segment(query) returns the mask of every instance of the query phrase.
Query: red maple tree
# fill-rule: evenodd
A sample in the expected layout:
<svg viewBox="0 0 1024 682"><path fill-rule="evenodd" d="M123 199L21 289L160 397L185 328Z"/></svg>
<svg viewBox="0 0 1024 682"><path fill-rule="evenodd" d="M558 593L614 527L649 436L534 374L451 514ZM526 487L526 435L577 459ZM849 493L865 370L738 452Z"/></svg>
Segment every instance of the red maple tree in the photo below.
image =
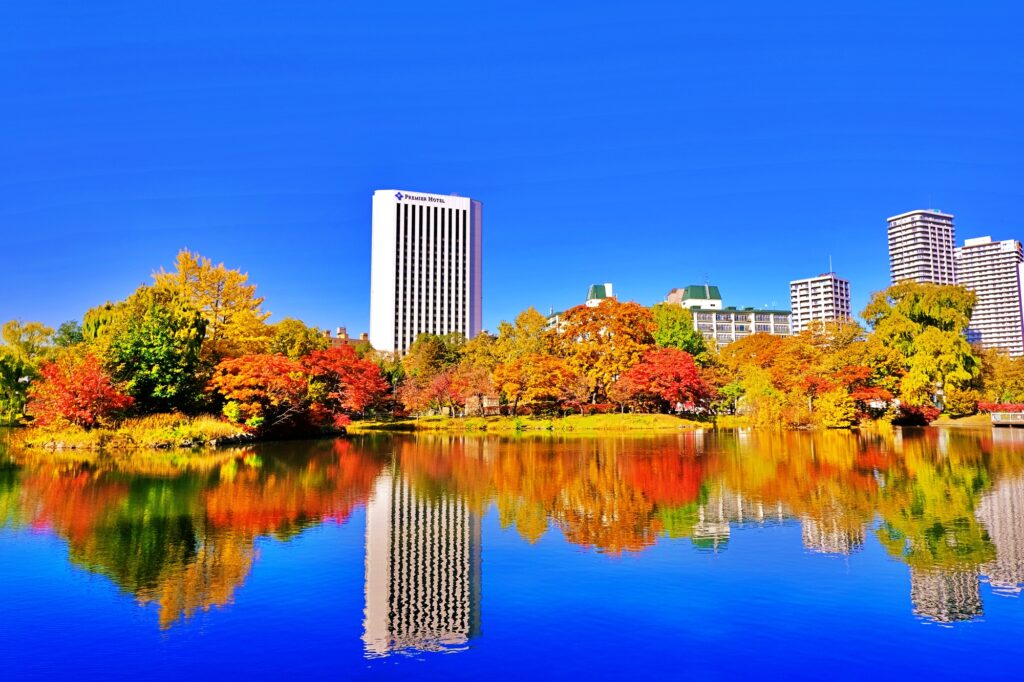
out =
<svg viewBox="0 0 1024 682"><path fill-rule="evenodd" d="M643 359L632 367L619 379L620 389L633 400L660 402L670 410L679 405L689 407L704 404L710 396L710 389L701 376L690 353L674 348L663 348L650 351L644 355Z"/></svg>
<svg viewBox="0 0 1024 682"><path fill-rule="evenodd" d="M43 365L40 370L41 378L30 387L27 411L39 426L69 424L89 429L102 424L133 404L133 398L123 393L116 388L96 357L91 354L78 358L67 355Z"/></svg>

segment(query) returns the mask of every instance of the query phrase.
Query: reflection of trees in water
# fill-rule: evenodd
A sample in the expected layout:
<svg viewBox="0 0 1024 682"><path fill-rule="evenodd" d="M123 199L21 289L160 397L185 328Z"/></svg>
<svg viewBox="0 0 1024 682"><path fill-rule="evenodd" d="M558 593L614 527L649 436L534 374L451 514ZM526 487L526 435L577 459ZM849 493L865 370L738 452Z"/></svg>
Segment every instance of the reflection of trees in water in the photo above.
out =
<svg viewBox="0 0 1024 682"><path fill-rule="evenodd" d="M383 452L416 499L429 506L453 500L476 516L495 503L501 524L534 543L554 525L570 543L611 553L642 551L664 537L689 538L695 546L722 550L737 526L800 521L804 546L811 552L846 555L862 547L869 527L888 552L912 568L912 595L917 613L938 620L974 617L982 607L966 577L984 574L996 590L1014 594L1024 581L1024 439L969 433L905 430L896 435L863 433L707 432L651 438L605 437L592 439L467 437L444 435L293 444L255 449L202 469L149 465L141 473L122 463L111 467L34 461L20 469L0 466L0 523L51 528L67 539L73 561L106 575L141 601L159 603L164 627L209 606L226 604L252 568L254 539L265 534L286 539L323 520L346 521L355 506L364 503L380 472Z"/></svg>
<svg viewBox="0 0 1024 682"><path fill-rule="evenodd" d="M287 460L270 457L262 460L245 451L211 471L179 470L174 477L138 476L82 464L49 464L38 461L22 470L17 486L19 525L49 528L68 540L70 557L75 563L107 576L142 603L158 603L162 629L201 610L230 603L235 590L247 577L254 561L254 539L263 534L289 538L309 526L327 520L345 521L356 504L363 502L381 465L377 460L348 452L348 442L323 442L303 452L296 446Z"/></svg>
<svg viewBox="0 0 1024 682"><path fill-rule="evenodd" d="M981 612L980 593L964 578L986 571L995 587L1017 589L1024 564L1024 492L992 486L993 477L1019 476L1024 466L1024 441L973 433L906 430L893 437L888 434L753 432L738 434L687 434L677 439L628 440L488 439L443 438L434 449L422 447L423 439L404 439L397 448L403 472L424 491L448 491L469 496L477 509L493 498L503 527L515 527L524 538L533 543L554 523L570 542L608 552L640 551L664 535L690 538L697 548L723 549L734 527L800 519L804 546L812 552L847 556L864 546L868 528L880 517L877 537L889 553L912 567L914 609L921 615L938 620L970 619Z"/></svg>

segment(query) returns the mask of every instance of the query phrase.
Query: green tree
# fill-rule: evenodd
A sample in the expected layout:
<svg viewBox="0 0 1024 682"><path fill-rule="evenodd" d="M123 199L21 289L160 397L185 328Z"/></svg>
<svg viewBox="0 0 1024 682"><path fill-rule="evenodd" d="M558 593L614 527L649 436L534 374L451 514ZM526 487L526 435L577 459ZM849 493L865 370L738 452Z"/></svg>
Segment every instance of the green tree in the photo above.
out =
<svg viewBox="0 0 1024 682"><path fill-rule="evenodd" d="M83 343L85 340L81 324L77 321L71 320L63 323L59 326L53 338L54 345L59 348L66 348Z"/></svg>
<svg viewBox="0 0 1024 682"><path fill-rule="evenodd" d="M0 330L0 412L0 424L16 423L23 415L27 399L27 392L31 381L37 377L39 365L52 355L53 347L52 342L53 330L39 322L22 322L15 319L4 324Z"/></svg>
<svg viewBox="0 0 1024 682"><path fill-rule="evenodd" d="M316 327L309 327L300 320L292 318L285 318L271 326L272 335L270 339L269 348L269 353L284 355L295 360L317 350L322 350L327 348L329 344L327 337Z"/></svg>
<svg viewBox="0 0 1024 682"><path fill-rule="evenodd" d="M18 320L12 320L5 323L0 330L0 336L7 351L19 360L32 366L36 366L40 361L44 360L52 348L53 329L39 322L22 322Z"/></svg>
<svg viewBox="0 0 1024 682"><path fill-rule="evenodd" d="M444 370L455 366L461 358L461 351L466 342L462 334L454 333L445 335L425 334L418 335L403 359L404 371L411 377L418 380L430 380Z"/></svg>
<svg viewBox="0 0 1024 682"><path fill-rule="evenodd" d="M709 362L709 351L706 339L703 334L694 328L692 313L680 305L668 303L658 303L651 308L655 326L653 336L656 346L663 348L674 348L685 351L691 355L698 364L704 366Z"/></svg>
<svg viewBox="0 0 1024 682"><path fill-rule="evenodd" d="M17 422L24 413L27 397L27 391L30 379L34 376L34 369L14 355L6 346L0 346L0 424L12 424Z"/></svg>
<svg viewBox="0 0 1024 682"><path fill-rule="evenodd" d="M206 323L201 314L170 290L143 286L124 302L114 306L105 331L104 362L115 381L120 382L142 411L190 410L196 407L201 399L205 376L200 354L205 335Z"/></svg>

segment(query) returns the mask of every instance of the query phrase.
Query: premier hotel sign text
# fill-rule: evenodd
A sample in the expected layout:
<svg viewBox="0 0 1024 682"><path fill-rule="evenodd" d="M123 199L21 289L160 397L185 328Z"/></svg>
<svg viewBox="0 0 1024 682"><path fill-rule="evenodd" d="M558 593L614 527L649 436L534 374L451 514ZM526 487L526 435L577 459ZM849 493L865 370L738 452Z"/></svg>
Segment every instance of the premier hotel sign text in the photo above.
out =
<svg viewBox="0 0 1024 682"><path fill-rule="evenodd" d="M446 203L444 198L431 196L422 196L407 194L398 191L394 196L400 201L404 199L410 201L445 204Z"/></svg>

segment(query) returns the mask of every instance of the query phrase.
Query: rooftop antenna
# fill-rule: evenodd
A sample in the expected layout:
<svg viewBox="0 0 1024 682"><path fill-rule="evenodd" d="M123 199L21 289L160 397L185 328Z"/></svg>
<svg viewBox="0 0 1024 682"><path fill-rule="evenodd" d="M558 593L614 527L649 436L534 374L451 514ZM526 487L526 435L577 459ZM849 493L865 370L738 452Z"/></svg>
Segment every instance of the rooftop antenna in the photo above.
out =
<svg viewBox="0 0 1024 682"><path fill-rule="evenodd" d="M832 259L831 253L829 256L829 271L828 269L829 274L830 274L834 273Z"/></svg>

